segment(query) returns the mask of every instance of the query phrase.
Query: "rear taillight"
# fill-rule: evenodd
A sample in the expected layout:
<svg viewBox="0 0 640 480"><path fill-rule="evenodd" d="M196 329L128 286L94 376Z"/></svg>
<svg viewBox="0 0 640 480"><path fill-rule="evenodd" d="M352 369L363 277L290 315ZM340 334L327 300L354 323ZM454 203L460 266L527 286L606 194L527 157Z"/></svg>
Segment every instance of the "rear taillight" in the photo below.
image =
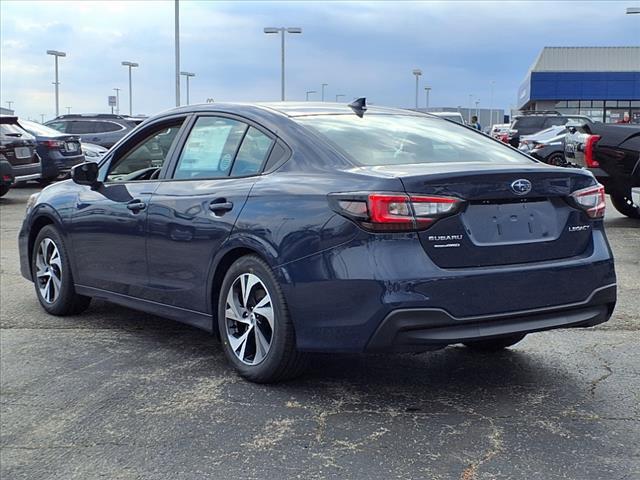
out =
<svg viewBox="0 0 640 480"><path fill-rule="evenodd" d="M374 231L408 231L424 229L431 225L440 218L456 213L463 202L459 199L450 197L388 193L372 193L368 194L338 194L330 195L330 201L335 209L341 214L357 222L364 228Z"/></svg>
<svg viewBox="0 0 640 480"><path fill-rule="evenodd" d="M605 189L600 183L595 186L589 187L574 192L570 195L579 208L583 209L589 217L596 219L604 217L606 204L605 197Z"/></svg>
<svg viewBox="0 0 640 480"><path fill-rule="evenodd" d="M585 165L590 168L596 168L600 166L594 155L594 149L601 136L597 135L589 135L586 140L584 148L584 155Z"/></svg>
<svg viewBox="0 0 640 480"><path fill-rule="evenodd" d="M42 142L42 145L49 149L58 149L63 147L64 146L64 142L63 141L55 140L47 140Z"/></svg>

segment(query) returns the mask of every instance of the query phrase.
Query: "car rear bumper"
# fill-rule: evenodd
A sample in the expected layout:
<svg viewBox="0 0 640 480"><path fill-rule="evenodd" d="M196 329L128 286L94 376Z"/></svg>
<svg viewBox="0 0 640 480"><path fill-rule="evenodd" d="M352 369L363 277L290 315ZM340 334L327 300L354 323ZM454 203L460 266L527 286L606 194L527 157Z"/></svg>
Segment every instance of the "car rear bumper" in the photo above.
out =
<svg viewBox="0 0 640 480"><path fill-rule="evenodd" d="M280 266L277 270L295 327L298 347L306 351L362 352L372 349L370 343L384 323L395 324L397 318L410 318L414 329L423 330L422 336L439 333L429 328L441 328L441 336L432 338L433 345L461 342L466 339L526 331L587 325L606 321L615 303L615 289L609 290L605 299L593 293L617 283L611 251L601 226L594 225L592 244L580 255L558 260L483 267L443 269L436 266L413 235L377 235L374 242L359 238L315 255ZM595 305L602 307L591 317L589 312L567 311L585 308L590 309ZM387 342L387 350L395 350L396 346Z"/></svg>
<svg viewBox="0 0 640 480"><path fill-rule="evenodd" d="M590 327L607 321L610 317L616 302L616 284L597 288L586 301L573 304L524 311L510 312L505 314L458 318L441 309L397 309L386 316L366 346L367 352L395 351L399 352L422 351L451 344L490 339L507 335L529 333L559 328Z"/></svg>
<svg viewBox="0 0 640 480"><path fill-rule="evenodd" d="M13 174L16 182L20 182L32 180L36 180L41 178L41 165L38 161L38 163L34 163L25 165L13 165Z"/></svg>

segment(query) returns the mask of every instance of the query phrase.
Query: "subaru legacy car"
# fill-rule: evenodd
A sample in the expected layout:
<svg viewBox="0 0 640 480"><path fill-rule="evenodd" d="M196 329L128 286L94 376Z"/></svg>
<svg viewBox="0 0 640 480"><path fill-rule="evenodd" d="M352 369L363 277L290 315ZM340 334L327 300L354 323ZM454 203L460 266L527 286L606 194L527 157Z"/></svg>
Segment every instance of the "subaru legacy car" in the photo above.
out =
<svg viewBox="0 0 640 480"><path fill-rule="evenodd" d="M428 114L368 106L361 99L349 105L322 103L222 104L181 107L155 116L111 148L100 162L74 166L71 179L53 185L30 197L19 239L22 275L34 282L37 297L44 310L57 316L81 313L94 297L180 321L218 334L228 361L248 380L272 383L300 374L311 352L421 352L461 343L473 349L492 351L513 345L530 333L557 328L586 327L608 321L617 299L613 258L603 228L604 191L589 171L545 165L473 129Z"/></svg>

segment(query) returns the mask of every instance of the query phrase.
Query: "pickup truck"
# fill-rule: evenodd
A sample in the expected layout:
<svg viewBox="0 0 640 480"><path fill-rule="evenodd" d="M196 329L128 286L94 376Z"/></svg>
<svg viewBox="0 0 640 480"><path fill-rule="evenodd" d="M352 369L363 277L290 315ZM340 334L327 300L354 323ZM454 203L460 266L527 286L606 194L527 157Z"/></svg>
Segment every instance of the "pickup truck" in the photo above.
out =
<svg viewBox="0 0 640 480"><path fill-rule="evenodd" d="M568 166L581 167L590 170L596 178L605 188L606 193L610 195L613 206L622 214L632 218L640 218L640 206L636 196L631 193L640 186L640 125L625 125L591 124L583 123L567 125L568 132L565 138L565 156Z"/></svg>

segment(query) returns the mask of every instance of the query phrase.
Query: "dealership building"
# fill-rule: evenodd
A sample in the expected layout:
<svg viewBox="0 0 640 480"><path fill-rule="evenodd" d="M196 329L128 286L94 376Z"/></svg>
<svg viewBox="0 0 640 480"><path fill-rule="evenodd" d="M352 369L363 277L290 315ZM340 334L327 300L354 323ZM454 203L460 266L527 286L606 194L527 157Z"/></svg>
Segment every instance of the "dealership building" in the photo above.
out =
<svg viewBox="0 0 640 480"><path fill-rule="evenodd" d="M631 122L640 124L640 47L545 47L532 66L518 92L518 110L525 111L553 110L565 114L581 114L589 116L594 120L610 123L622 122L628 117Z"/></svg>

